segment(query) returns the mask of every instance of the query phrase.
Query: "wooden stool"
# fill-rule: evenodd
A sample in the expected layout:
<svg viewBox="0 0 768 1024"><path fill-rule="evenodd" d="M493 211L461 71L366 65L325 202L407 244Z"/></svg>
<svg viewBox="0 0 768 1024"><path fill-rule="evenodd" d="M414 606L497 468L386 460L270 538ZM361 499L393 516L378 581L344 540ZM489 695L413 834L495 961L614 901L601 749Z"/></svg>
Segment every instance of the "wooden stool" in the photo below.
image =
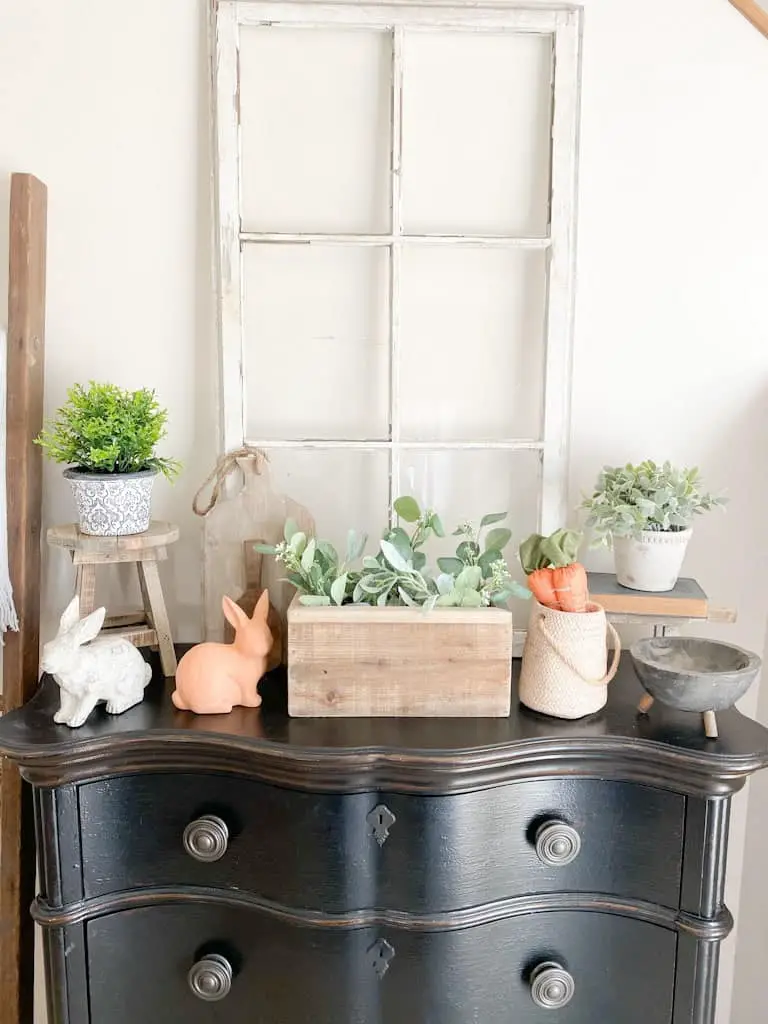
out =
<svg viewBox="0 0 768 1024"><path fill-rule="evenodd" d="M131 562L136 564L143 605L143 611L107 617L101 635L123 636L138 647L155 646L159 648L161 663L166 678L175 675L177 665L168 617L158 570L158 563L167 558L166 546L178 540L180 530L174 524L152 521L147 531L141 534L113 537L102 537L83 534L76 524L52 527L47 530L47 543L52 546L68 549L77 570L76 592L79 596L81 618L93 611L95 607L96 566Z"/></svg>

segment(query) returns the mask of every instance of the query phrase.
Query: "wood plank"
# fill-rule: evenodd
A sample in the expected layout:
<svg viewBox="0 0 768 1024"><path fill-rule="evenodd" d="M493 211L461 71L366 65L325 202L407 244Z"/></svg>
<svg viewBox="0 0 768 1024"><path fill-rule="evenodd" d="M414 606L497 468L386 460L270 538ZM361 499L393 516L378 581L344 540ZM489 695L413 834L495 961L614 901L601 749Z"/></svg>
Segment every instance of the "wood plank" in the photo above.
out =
<svg viewBox="0 0 768 1024"><path fill-rule="evenodd" d="M142 562L137 565L143 594L146 593L149 603L151 614L151 620L157 639L163 671L166 677L171 677L175 675L177 665L172 638L170 625L159 575L158 565L154 562Z"/></svg>
<svg viewBox="0 0 768 1024"><path fill-rule="evenodd" d="M569 513L567 498L568 454L575 289L575 218L579 144L578 132L580 99L581 26L579 11L570 10L560 12L554 43L550 227L551 246L548 273L548 292L546 326L543 441L541 498L539 531L547 535L567 521Z"/></svg>
<svg viewBox="0 0 768 1024"><path fill-rule="evenodd" d="M388 403L391 447L388 452L388 503L391 527L395 527L399 521L393 505L400 492L401 480L401 451L399 447L402 435L401 397L402 393L401 378L402 363L401 350L402 333L400 320L402 304L402 245L392 244L389 250L389 372ZM390 218L393 237L398 238L403 232L402 166L403 141L404 31L403 26L395 26L392 35L392 78L390 102Z"/></svg>
<svg viewBox="0 0 768 1024"><path fill-rule="evenodd" d="M237 2L233 0L218 0L217 10L220 21L234 12L239 25L296 25L309 28L348 27L389 28L393 26L462 29L468 31L479 31L513 29L522 32L551 33L568 18L569 10L552 6L529 5L525 7L496 5L478 8L476 0L454 0L449 4L424 3L416 5L406 0L396 0L392 4L330 3L301 4L266 2Z"/></svg>
<svg viewBox="0 0 768 1024"><path fill-rule="evenodd" d="M156 631L148 625L135 625L133 626L111 627L102 629L99 637L117 638L122 638L127 640L137 647L154 647L158 642Z"/></svg>
<svg viewBox="0 0 768 1024"><path fill-rule="evenodd" d="M113 615L109 615L105 618L104 629L122 628L130 626L146 625L146 613L142 610L137 609L133 611Z"/></svg>
<svg viewBox="0 0 768 1024"><path fill-rule="evenodd" d="M155 548L144 551L123 551L113 554L106 553L73 551L72 556L74 566L89 565L105 565L128 564L143 562L156 562L166 560L168 551L164 548Z"/></svg>
<svg viewBox="0 0 768 1024"><path fill-rule="evenodd" d="M131 556L138 552L164 547L178 540L180 533L178 525L163 521L152 521L148 530L142 533L120 536L98 536L82 533L77 524L50 527L46 534L46 541L50 546L67 548L81 553L110 555L119 560L116 556L125 554Z"/></svg>
<svg viewBox="0 0 768 1024"><path fill-rule="evenodd" d="M10 204L7 388L7 451L9 568L19 620L19 632L8 632L3 655L3 698L7 709L17 708L32 696L38 681L40 610L40 560L42 492L42 450L32 443L42 426L45 317L47 187L30 174L12 174ZM0 1001L0 1024L27 1024L32 1020L34 981L34 929L28 910L35 891L34 827L31 788L23 786L16 768L5 762L0 780L0 967L3 997Z"/></svg>
<svg viewBox="0 0 768 1024"><path fill-rule="evenodd" d="M708 597L696 581L688 578L679 579L675 589L662 593L653 593L630 590L618 584L613 574L589 572L588 577L588 585L591 598L605 609L607 613L701 619L708 619Z"/></svg>
<svg viewBox="0 0 768 1024"><path fill-rule="evenodd" d="M306 607L294 602L288 611L288 697L291 717L507 717L511 705L512 615L499 608L458 609L448 608L426 612L419 608L375 608L368 606L328 607Z"/></svg>
<svg viewBox="0 0 768 1024"><path fill-rule="evenodd" d="M242 254L239 236L241 224L240 197L240 85L238 7L230 1L211 6L215 47L211 71L214 106L216 171L215 182L215 208L218 246L216 257L217 301L219 345L220 399L220 450L229 452L242 446L245 435L245 392L242 333Z"/></svg>
<svg viewBox="0 0 768 1024"><path fill-rule="evenodd" d="M749 20L751 24L759 30L762 34L768 38L768 12L754 0L729 0L729 2Z"/></svg>
<svg viewBox="0 0 768 1024"><path fill-rule="evenodd" d="M95 608L96 576L96 569L94 564L82 564L78 566L77 575L77 591L79 598L79 613L81 619L90 614Z"/></svg>

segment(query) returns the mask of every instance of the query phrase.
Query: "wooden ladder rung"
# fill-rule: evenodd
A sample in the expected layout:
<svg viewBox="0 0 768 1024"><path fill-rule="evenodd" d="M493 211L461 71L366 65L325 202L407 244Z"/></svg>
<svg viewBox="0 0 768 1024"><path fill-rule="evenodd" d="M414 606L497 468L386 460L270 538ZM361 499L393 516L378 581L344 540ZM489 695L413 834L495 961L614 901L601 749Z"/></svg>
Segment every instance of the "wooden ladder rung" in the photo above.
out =
<svg viewBox="0 0 768 1024"><path fill-rule="evenodd" d="M157 646L157 632L147 624L139 624L131 626L118 626L102 629L99 637L119 637L128 640L138 647L149 646Z"/></svg>
<svg viewBox="0 0 768 1024"><path fill-rule="evenodd" d="M147 625L146 613L139 608L134 611L128 612L115 615L107 616L104 623L103 629L119 628L131 626Z"/></svg>

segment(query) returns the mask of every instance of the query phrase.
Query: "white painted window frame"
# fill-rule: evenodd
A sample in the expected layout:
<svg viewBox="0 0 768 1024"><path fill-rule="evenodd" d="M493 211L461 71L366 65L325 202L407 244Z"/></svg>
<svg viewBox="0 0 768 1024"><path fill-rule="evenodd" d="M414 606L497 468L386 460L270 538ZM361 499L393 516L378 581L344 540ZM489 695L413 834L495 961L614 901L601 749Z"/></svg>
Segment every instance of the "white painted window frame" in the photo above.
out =
<svg viewBox="0 0 768 1024"><path fill-rule="evenodd" d="M537 528L548 533L568 520L567 481L575 272L575 235L582 8L566 5L462 2L423 2L322 3L312 0L216 0L213 15L213 98L214 105L218 312L220 371L220 440L224 451L240 447L244 442L265 448L388 450L390 505L398 479L399 457L404 450L534 450L540 453L542 469ZM341 26L385 30L393 32L393 65L391 103L391 233L379 235L345 234L279 234L242 231L241 222L239 91L239 37L240 27L277 24L324 28ZM552 141L549 232L545 237L439 235L403 235L400 186L403 32L414 27L445 30L527 32L553 36ZM242 274L242 252L247 245L314 241L324 244L389 247L390 259L390 325L389 436L385 439L330 440L319 438L279 441L247 437ZM510 438L479 442L404 441L401 435L398 320L401 247L402 243L543 250L548 254L543 424L540 439Z"/></svg>

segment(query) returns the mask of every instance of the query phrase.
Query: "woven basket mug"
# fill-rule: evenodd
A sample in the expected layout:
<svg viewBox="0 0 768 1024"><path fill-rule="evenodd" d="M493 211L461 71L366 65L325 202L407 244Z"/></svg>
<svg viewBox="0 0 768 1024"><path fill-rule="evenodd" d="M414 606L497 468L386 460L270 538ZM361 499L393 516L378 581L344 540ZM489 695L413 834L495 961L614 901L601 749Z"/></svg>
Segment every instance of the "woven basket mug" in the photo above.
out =
<svg viewBox="0 0 768 1024"><path fill-rule="evenodd" d="M548 608L536 602L532 609L523 654L518 698L526 707L549 716L566 719L577 719L600 711L607 702L607 687L617 672L621 650L621 641L615 629L607 620L604 608L591 602L584 613L564 612ZM606 672L609 635L615 646L612 663Z"/></svg>

